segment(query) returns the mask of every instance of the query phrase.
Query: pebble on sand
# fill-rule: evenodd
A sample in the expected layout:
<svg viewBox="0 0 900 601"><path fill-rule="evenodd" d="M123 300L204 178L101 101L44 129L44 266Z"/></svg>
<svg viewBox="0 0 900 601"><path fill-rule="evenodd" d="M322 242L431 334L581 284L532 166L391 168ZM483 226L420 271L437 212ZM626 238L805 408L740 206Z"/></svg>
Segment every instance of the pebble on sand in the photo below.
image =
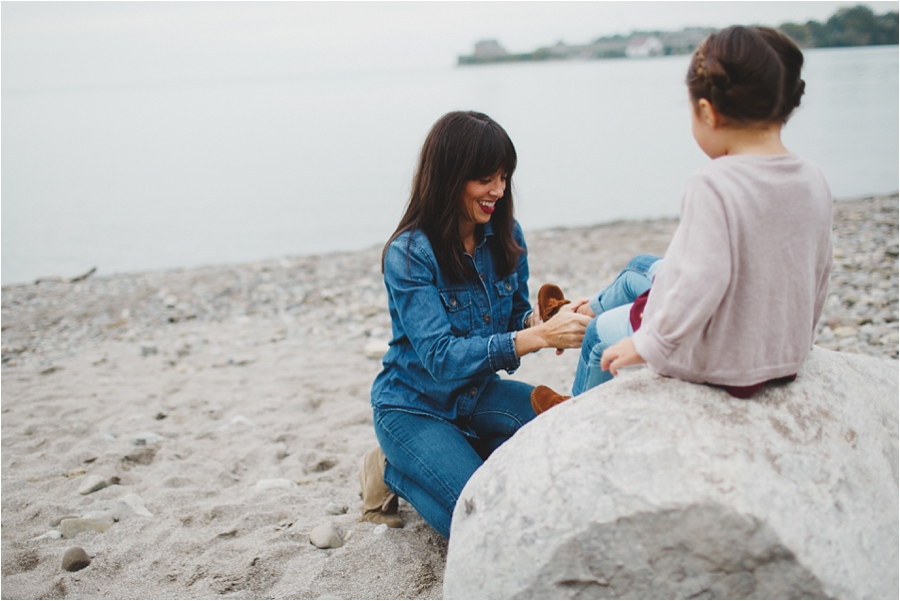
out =
<svg viewBox="0 0 900 601"><path fill-rule="evenodd" d="M75 519L81 516L77 515L68 514L51 519L49 524L51 528L55 528L59 526L62 521L66 519Z"/></svg>
<svg viewBox="0 0 900 601"><path fill-rule="evenodd" d="M157 444L163 440L163 436L151 431L146 431L138 434L134 437L133 444L136 446L145 446Z"/></svg>
<svg viewBox="0 0 900 601"><path fill-rule="evenodd" d="M109 481L105 478L96 474L92 474L85 477L85 478L78 490L79 494L83 495L87 495L100 490L109 486Z"/></svg>
<svg viewBox="0 0 900 601"><path fill-rule="evenodd" d="M146 507L140 496L134 493L129 493L122 497L118 502L115 508L112 512L112 516L114 520L119 521L133 515L144 517L153 517L154 515Z"/></svg>
<svg viewBox="0 0 900 601"><path fill-rule="evenodd" d="M389 349L389 344L382 340L374 339L370 339L365 346L363 352L365 356L374 359L381 359Z"/></svg>
<svg viewBox="0 0 900 601"><path fill-rule="evenodd" d="M319 549L340 548L343 544L343 540L332 523L328 522L315 527L310 533L310 542Z"/></svg>
<svg viewBox="0 0 900 601"><path fill-rule="evenodd" d="M255 491L261 491L277 489L285 490L289 490L297 487L297 484L292 480L284 478L277 478L275 479L266 479L258 481L254 487Z"/></svg>
<svg viewBox="0 0 900 601"><path fill-rule="evenodd" d="M76 546L68 549L65 553L62 559L62 568L66 571L71 572L75 572L85 568L92 562L90 557L83 548Z"/></svg>
<svg viewBox="0 0 900 601"><path fill-rule="evenodd" d="M94 514L86 514L83 518L65 519L60 523L59 529L62 533L64 538L69 539L73 538L81 532L88 531L93 531L102 533L109 529L114 524L115 520L110 512L97 512Z"/></svg>

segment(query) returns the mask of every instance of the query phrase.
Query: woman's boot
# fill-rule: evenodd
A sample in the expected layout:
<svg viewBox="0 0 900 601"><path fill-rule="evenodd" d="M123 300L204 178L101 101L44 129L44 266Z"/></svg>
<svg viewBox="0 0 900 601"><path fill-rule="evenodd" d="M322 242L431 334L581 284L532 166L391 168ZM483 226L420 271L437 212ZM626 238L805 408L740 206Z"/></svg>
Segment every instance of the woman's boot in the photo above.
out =
<svg viewBox="0 0 900 601"><path fill-rule="evenodd" d="M363 501L361 521L367 521L378 524L385 524L392 528L399 528L403 526L403 522L399 515L398 506L398 498L385 484L383 479L386 459L380 447L376 447L366 454L359 475Z"/></svg>
<svg viewBox="0 0 900 601"><path fill-rule="evenodd" d="M547 386L539 385L532 390L531 397L531 405L537 415L571 398L570 396L560 395Z"/></svg>

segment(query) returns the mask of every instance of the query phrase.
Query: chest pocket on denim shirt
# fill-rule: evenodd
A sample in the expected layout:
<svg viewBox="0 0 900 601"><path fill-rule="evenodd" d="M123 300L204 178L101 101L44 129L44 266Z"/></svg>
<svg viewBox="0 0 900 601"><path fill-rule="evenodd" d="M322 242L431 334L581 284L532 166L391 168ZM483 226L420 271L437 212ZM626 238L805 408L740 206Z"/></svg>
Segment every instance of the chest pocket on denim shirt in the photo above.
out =
<svg viewBox="0 0 900 601"><path fill-rule="evenodd" d="M451 331L455 336L466 337L471 333L472 329L471 310L471 300L469 292L465 289L457 289L455 290L449 290L439 291L440 298L447 314L451 327Z"/></svg>
<svg viewBox="0 0 900 601"><path fill-rule="evenodd" d="M513 296L518 287L517 274L513 273L506 277L494 282L494 288L499 301L498 318L501 331L505 331L509 323L513 305Z"/></svg>

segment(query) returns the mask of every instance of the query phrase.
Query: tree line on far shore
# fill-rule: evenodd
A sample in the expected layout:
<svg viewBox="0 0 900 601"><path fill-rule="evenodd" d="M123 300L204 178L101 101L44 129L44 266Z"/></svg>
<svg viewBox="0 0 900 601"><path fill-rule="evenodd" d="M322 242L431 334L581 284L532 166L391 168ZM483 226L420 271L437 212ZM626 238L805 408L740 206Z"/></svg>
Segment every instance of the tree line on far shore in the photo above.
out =
<svg viewBox="0 0 900 601"><path fill-rule="evenodd" d="M811 20L804 24L785 23L778 28L804 47L839 47L898 44L898 11L893 11L878 16L868 6L858 5L854 7L841 9L824 23Z"/></svg>
<svg viewBox="0 0 900 601"><path fill-rule="evenodd" d="M651 41L656 46L634 55L643 56L690 54L702 40L716 29L703 27L691 27L675 32L651 31L635 31L628 35L618 35L599 38L591 43L582 45L570 45L560 42L551 47L540 48L532 52L517 54L509 54L494 40L486 40L476 44L474 55L458 56L458 64L463 65L505 62L621 58L632 55L633 46ZM863 46L898 44L898 32L900 28L897 10L877 16L871 8L863 5L841 8L824 23L812 20L802 24L787 22L777 27L803 48Z"/></svg>

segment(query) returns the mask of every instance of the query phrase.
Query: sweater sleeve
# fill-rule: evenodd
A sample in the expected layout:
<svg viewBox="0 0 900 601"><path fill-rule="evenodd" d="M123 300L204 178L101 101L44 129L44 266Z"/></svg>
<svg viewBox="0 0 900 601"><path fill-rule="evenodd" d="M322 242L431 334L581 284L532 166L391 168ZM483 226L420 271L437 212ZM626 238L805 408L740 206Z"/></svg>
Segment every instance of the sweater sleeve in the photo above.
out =
<svg viewBox="0 0 900 601"><path fill-rule="evenodd" d="M635 349L651 367L661 368L686 336L706 326L724 297L731 278L732 262L729 240L728 216L720 196L707 179L696 175L688 181L682 203L680 222L666 255L665 261L656 276L649 297L641 328L632 336Z"/></svg>

